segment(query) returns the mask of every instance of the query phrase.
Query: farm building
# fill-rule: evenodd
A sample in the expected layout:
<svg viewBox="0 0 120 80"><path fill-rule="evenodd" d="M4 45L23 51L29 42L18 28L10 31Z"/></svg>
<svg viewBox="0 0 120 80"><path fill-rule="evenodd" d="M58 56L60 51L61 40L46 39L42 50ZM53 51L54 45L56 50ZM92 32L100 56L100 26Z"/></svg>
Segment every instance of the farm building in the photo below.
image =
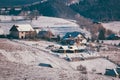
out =
<svg viewBox="0 0 120 80"><path fill-rule="evenodd" d="M38 36L40 38L46 39L50 39L54 37L54 35L50 30L46 31L47 30L41 30L43 31L39 31Z"/></svg>
<svg viewBox="0 0 120 80"><path fill-rule="evenodd" d="M17 25L13 25L11 29L10 30L10 36L13 38L23 39L30 38L34 38L36 36L36 32L35 31L32 27L31 25L27 24L19 24Z"/></svg>
<svg viewBox="0 0 120 80"><path fill-rule="evenodd" d="M35 30L37 34L42 30L40 27L34 27L33 29Z"/></svg>
<svg viewBox="0 0 120 80"><path fill-rule="evenodd" d="M120 67L113 69L106 69L105 75L116 77L120 77Z"/></svg>
<svg viewBox="0 0 120 80"><path fill-rule="evenodd" d="M77 53L75 52L79 49L75 46L61 46L58 50L58 52L63 53Z"/></svg>
<svg viewBox="0 0 120 80"><path fill-rule="evenodd" d="M120 36L115 34L112 34L108 36L107 39L108 40L119 40L120 38Z"/></svg>
<svg viewBox="0 0 120 80"><path fill-rule="evenodd" d="M63 38L62 40L63 44L68 44L72 45L76 44L77 45L86 44L87 40L84 35L83 33L79 32L75 32L77 31L73 32L70 32L66 33L66 34Z"/></svg>
<svg viewBox="0 0 120 80"><path fill-rule="evenodd" d="M57 49L52 49L53 52L64 53L77 53L85 50L86 47L84 46L79 47L74 45L71 45L67 46L61 46Z"/></svg>

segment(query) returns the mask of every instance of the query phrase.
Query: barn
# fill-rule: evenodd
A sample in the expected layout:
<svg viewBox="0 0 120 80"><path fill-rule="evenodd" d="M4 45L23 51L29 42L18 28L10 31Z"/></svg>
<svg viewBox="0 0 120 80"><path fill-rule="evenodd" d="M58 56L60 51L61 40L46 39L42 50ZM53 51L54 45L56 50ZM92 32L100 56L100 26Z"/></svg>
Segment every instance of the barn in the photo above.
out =
<svg viewBox="0 0 120 80"><path fill-rule="evenodd" d="M30 24L16 24L18 25L13 25L11 29L10 30L10 37L20 39L26 39L31 38L35 38L36 34L35 30L34 30Z"/></svg>

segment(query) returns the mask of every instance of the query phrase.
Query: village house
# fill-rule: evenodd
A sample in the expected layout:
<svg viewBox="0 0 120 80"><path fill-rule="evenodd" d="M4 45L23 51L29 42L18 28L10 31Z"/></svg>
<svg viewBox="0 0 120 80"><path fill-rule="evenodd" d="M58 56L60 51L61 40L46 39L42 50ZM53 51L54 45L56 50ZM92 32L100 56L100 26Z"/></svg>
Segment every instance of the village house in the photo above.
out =
<svg viewBox="0 0 120 80"><path fill-rule="evenodd" d="M34 38L35 38L36 34L35 30L34 30L30 24L20 24L16 25L13 25L11 29L10 30L10 37L20 39Z"/></svg>
<svg viewBox="0 0 120 80"><path fill-rule="evenodd" d="M62 42L64 44L75 45L73 44L79 45L86 44L87 43L87 39L85 37L83 33L79 32L75 32L77 31L73 32L71 32L65 33L67 34L63 37Z"/></svg>

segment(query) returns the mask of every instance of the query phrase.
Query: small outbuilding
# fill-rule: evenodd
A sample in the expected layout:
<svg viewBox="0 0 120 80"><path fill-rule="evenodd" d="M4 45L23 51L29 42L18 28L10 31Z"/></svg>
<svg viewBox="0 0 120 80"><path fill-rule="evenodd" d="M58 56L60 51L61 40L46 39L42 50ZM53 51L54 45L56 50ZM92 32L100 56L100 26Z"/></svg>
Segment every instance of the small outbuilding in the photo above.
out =
<svg viewBox="0 0 120 80"><path fill-rule="evenodd" d="M30 24L16 24L18 25L13 25L11 29L10 30L10 37L20 39L34 38L35 38L36 34L35 30L34 30Z"/></svg>
<svg viewBox="0 0 120 80"><path fill-rule="evenodd" d="M108 40L119 40L120 38L120 36L115 34L112 34L108 36L107 39Z"/></svg>
<svg viewBox="0 0 120 80"><path fill-rule="evenodd" d="M60 46L60 49L59 47L58 52L63 53L77 53L75 52L79 49L75 46Z"/></svg>
<svg viewBox="0 0 120 80"><path fill-rule="evenodd" d="M117 69L106 69L105 75L110 76L116 77L120 77L120 68L115 68Z"/></svg>
<svg viewBox="0 0 120 80"><path fill-rule="evenodd" d="M54 37L54 34L49 30L47 31L43 30L39 32L38 35L39 38L48 39L50 39Z"/></svg>

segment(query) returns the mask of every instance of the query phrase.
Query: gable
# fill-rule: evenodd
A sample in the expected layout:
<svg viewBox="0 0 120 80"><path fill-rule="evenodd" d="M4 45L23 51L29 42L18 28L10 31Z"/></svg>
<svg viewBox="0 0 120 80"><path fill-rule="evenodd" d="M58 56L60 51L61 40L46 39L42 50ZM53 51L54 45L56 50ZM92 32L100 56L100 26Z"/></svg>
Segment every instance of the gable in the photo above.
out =
<svg viewBox="0 0 120 80"><path fill-rule="evenodd" d="M18 31L16 26L14 24L13 27L9 30L12 31Z"/></svg>

